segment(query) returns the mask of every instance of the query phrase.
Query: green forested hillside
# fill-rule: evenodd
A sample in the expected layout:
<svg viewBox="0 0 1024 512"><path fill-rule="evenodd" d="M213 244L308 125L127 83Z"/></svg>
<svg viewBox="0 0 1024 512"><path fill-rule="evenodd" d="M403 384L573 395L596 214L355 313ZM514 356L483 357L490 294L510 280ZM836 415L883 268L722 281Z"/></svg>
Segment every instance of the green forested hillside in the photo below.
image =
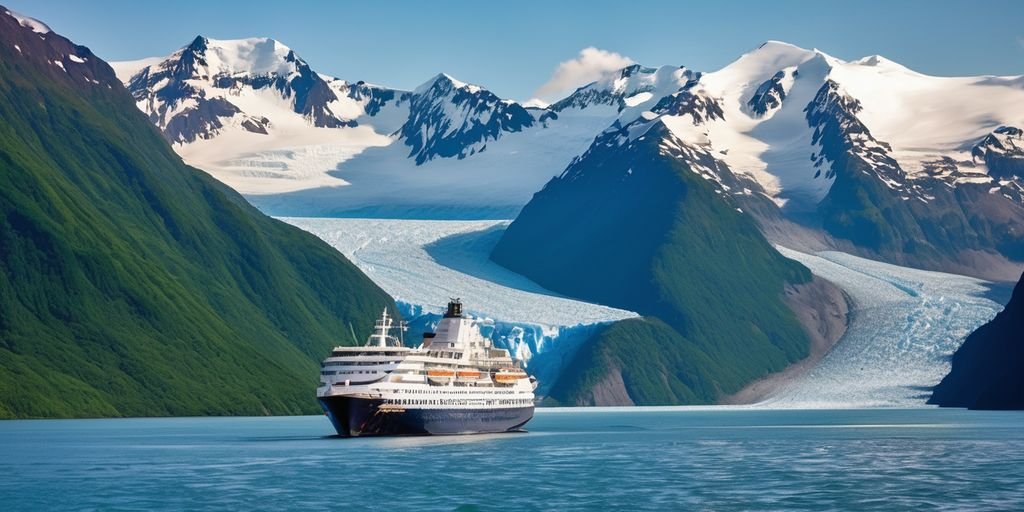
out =
<svg viewBox="0 0 1024 512"><path fill-rule="evenodd" d="M349 323L361 334L369 332L368 322L393 301L339 253L309 234L260 214L239 196L200 171L185 166L136 107L109 67L88 50L52 33L42 35L20 26L12 16L0 15L0 417L37 417L315 413L317 362L333 345L350 340Z"/></svg>
<svg viewBox="0 0 1024 512"><path fill-rule="evenodd" d="M593 404L606 386L622 388L633 403L648 405L711 403L760 377L781 369L809 355L809 337L782 298L786 285L807 283L812 277L808 269L778 253L761 234L752 218L715 190L714 185L677 160L664 155L660 144L670 134L655 126L634 142L621 145L596 143L561 176L552 180L537 194L505 232L491 256L495 261L532 279L549 289L574 297L636 311L646 318L619 321L589 340L551 390L551 397L563 404ZM611 393L613 401L621 401L623 393Z"/></svg>

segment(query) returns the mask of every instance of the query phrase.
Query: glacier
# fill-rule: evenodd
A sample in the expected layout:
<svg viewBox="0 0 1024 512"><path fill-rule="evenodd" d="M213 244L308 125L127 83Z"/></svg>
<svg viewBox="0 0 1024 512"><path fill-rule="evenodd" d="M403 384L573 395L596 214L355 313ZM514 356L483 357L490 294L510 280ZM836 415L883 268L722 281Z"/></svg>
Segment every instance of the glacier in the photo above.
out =
<svg viewBox="0 0 1024 512"><path fill-rule="evenodd" d="M491 261L488 255L509 222L490 220L460 221L335 218L281 218L287 222L315 234L343 253L398 302L402 316L410 322L410 339L433 328L451 297L461 297L470 313L480 318L484 334L522 359L541 383L537 393L544 395L583 342L605 323L638 316L636 313L562 297ZM806 265L815 274L840 286L852 301L850 324L846 334L812 369L784 384L755 407L780 408L923 407L932 387L950 370L950 357L969 333L992 318L1003 306L991 298L992 283L964 276L907 268L836 252L809 254L778 246L779 252Z"/></svg>
<svg viewBox="0 0 1024 512"><path fill-rule="evenodd" d="M828 251L810 255L778 246L781 253L804 264L814 273L840 286L850 297L852 305L848 331L822 360L805 374L785 384L758 405L780 408L914 407L923 405L931 393L931 389L950 371L950 357L969 333L995 316L1003 306L990 298L992 283L964 276L900 267L842 253Z"/></svg>
<svg viewBox="0 0 1024 512"><path fill-rule="evenodd" d="M544 395L581 344L605 323L638 316L633 312L566 298L549 291L533 282L490 261L488 254L509 221L455 221L337 218L280 218L321 238L341 252L395 299L402 315L409 323L410 339L425 331L430 331L441 317L450 298L461 298L467 312L479 318L483 333L524 361L531 372L539 380L538 394Z"/></svg>

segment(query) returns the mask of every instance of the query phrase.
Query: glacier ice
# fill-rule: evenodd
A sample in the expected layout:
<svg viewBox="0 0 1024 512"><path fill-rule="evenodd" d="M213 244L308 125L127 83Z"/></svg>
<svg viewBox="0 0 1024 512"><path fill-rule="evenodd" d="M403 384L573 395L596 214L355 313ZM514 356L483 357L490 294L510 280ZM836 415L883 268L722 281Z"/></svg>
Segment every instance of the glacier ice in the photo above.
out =
<svg viewBox="0 0 1024 512"><path fill-rule="evenodd" d="M543 395L582 342L589 338L601 324L637 316L632 312L561 297L529 280L490 261L490 250L508 221L444 221L337 218L284 218L281 219L318 236L340 251L396 300L413 334L431 329L441 316L450 298L461 297L468 312L481 319L483 333L524 360L540 382L538 393Z"/></svg>
<svg viewBox="0 0 1024 512"><path fill-rule="evenodd" d="M603 323L633 317L636 313L561 297L489 260L488 255L508 221L444 221L336 218L288 218L283 220L313 233L337 248L398 301L403 316L411 322L411 334L432 329L450 297L461 297L470 313L481 318L483 332L524 360L541 382L540 395L545 393L578 348ZM969 333L994 316L1002 306L986 296L990 284L974 278L895 266L837 252L807 254L779 247L779 251L844 289L853 302L848 332L815 367L781 387L758 406L791 408L906 407L923 405L934 385L950 370L949 358Z"/></svg>
<svg viewBox="0 0 1024 512"><path fill-rule="evenodd" d="M759 405L773 407L829 408L834 407L907 407L924 405L932 389L949 371L951 355L969 333L992 318L1003 307L985 296L989 283L965 276L912 269L874 261L838 252L824 252L812 255L779 247L780 252L810 268L812 272L840 286L852 300L850 323L847 333L817 365L806 373L783 386Z"/></svg>

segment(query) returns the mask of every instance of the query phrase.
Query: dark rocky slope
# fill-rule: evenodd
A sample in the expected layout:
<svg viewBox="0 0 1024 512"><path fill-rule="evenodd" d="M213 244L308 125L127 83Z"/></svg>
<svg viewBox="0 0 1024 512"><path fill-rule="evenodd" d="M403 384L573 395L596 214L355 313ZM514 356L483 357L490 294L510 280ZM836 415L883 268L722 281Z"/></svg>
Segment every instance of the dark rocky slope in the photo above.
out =
<svg viewBox="0 0 1024 512"><path fill-rule="evenodd" d="M888 144L875 138L857 116L861 109L859 101L844 94L835 82L827 81L806 109L807 121L816 130L814 142L822 146L818 161L828 160L835 181L826 197L817 206L817 217L811 226L822 228L831 246L871 258L913 267L969 274L989 279L1010 281L1019 274L1020 262L1024 260L1024 209L1019 192L1010 185L998 194L992 193L991 184L964 182L952 186L960 176L959 171L939 176L944 170L937 162L936 177L909 179L892 155ZM998 143L990 143L974 153L1011 170L1016 159L990 149Z"/></svg>
<svg viewBox="0 0 1024 512"><path fill-rule="evenodd" d="M972 409L1024 409L1024 277L1018 283L1006 308L992 320L971 334L953 356L951 371L935 389L929 403L947 407L964 407Z"/></svg>

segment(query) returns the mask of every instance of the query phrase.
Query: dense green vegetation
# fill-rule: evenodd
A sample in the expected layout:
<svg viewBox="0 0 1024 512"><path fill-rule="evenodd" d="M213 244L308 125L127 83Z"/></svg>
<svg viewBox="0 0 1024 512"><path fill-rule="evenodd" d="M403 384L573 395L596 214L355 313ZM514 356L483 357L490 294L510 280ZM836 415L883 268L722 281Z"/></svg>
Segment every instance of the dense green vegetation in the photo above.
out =
<svg viewBox="0 0 1024 512"><path fill-rule="evenodd" d="M43 39L0 14L0 182L0 417L41 417L312 413L318 410L314 397L319 359L338 343L350 340L349 323L363 336L371 329L367 322L393 301L332 248L311 235L260 214L237 195L202 172L185 166L140 112L107 65L87 51L52 33ZM86 64L67 63L68 72L48 62L71 53L85 57Z"/></svg>
<svg viewBox="0 0 1024 512"><path fill-rule="evenodd" d="M551 393L561 403L588 403L593 386L611 371L621 371L629 397L638 404L709 403L741 389L743 385L807 356L810 342L794 314L782 300L785 284L809 282L812 274L800 264L782 257L765 239L750 216L740 212L727 196L716 193L714 186L676 159L662 155L658 146L663 135L649 131L644 141L605 150L597 144L562 177L549 182L509 227L492 256L498 262L528 276L544 286L564 294L637 311L649 318L618 322L587 343Z"/></svg>
<svg viewBox="0 0 1024 512"><path fill-rule="evenodd" d="M616 322L605 328L584 345L551 393L551 398L562 404L586 403L585 397L611 372L620 370L630 398L637 404L691 404L712 402L719 391L715 376L723 371L719 365L668 325L655 318L640 318Z"/></svg>

